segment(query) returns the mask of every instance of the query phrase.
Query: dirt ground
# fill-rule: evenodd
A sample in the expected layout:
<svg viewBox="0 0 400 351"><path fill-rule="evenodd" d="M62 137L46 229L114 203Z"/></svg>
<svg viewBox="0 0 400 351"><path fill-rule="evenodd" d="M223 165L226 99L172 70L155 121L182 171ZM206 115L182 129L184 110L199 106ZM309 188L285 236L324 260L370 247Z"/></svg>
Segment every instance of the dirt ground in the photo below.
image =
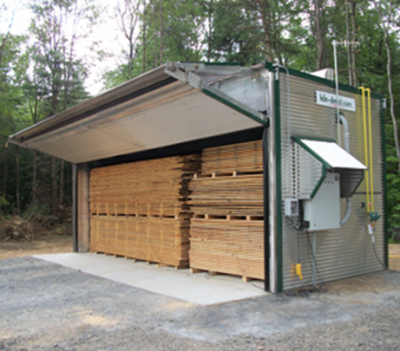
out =
<svg viewBox="0 0 400 351"><path fill-rule="evenodd" d="M389 244L389 268L395 270L400 271L400 244ZM391 257L391 256L395 256L396 257Z"/></svg>
<svg viewBox="0 0 400 351"><path fill-rule="evenodd" d="M56 235L46 235L40 236L33 240L20 240L0 241L0 260L11 258L27 256L39 254L56 253L61 253L72 252L72 239L70 236Z"/></svg>
<svg viewBox="0 0 400 351"><path fill-rule="evenodd" d="M400 256L400 243L398 244L389 244L389 255L396 255Z"/></svg>

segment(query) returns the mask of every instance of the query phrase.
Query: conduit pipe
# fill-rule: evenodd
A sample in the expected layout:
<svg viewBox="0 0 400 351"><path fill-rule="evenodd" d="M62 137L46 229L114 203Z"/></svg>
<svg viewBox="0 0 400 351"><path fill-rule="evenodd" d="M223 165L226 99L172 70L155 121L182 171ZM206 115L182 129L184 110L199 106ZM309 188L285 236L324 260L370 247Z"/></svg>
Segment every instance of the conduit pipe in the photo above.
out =
<svg viewBox="0 0 400 351"><path fill-rule="evenodd" d="M369 88L360 87L362 98L363 122L364 146L364 154L365 164L367 168L366 173L366 184L367 206L367 212L369 213L374 212L374 191L373 168L373 153L372 130L371 105L371 92Z"/></svg>
<svg viewBox="0 0 400 351"><path fill-rule="evenodd" d="M370 194L369 187L370 183L369 178L369 166L368 145L367 123L366 105L365 100L365 93L366 89L364 87L360 87L359 90L361 90L362 100L363 125L364 147L364 162L367 168L365 172L366 176L366 187L367 207L367 211L369 214L370 210Z"/></svg>
<svg viewBox="0 0 400 351"><path fill-rule="evenodd" d="M340 123L344 124L343 125L344 131L344 147L346 151L350 153L349 131L349 129L348 122L342 113L340 113L339 116ZM346 212L343 218L339 224L344 225L348 220L350 216L351 212L351 202L350 198L346 198Z"/></svg>
<svg viewBox="0 0 400 351"><path fill-rule="evenodd" d="M370 194L371 204L370 211L374 213L374 189L373 168L373 153L372 132L372 128L371 107L371 92L370 88L365 88L366 93L367 91L368 105L367 104L368 112L368 118L369 140L369 153L370 171L371 169L370 176Z"/></svg>

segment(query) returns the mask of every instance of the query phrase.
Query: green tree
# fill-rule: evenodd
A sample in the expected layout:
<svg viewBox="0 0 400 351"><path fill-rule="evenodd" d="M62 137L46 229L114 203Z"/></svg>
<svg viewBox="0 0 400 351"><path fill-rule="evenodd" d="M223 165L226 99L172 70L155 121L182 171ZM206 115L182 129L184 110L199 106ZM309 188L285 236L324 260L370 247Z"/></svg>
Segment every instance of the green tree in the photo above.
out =
<svg viewBox="0 0 400 351"><path fill-rule="evenodd" d="M33 124L41 119L51 116L88 98L88 95L84 88L83 83L86 76L86 69L82 63L76 56L76 46L78 41L86 36L86 32L81 32L82 22L92 24L97 14L90 1L69 0L65 1L55 0L35 0L30 5L33 15L30 29L32 44L29 49L31 60L31 67L25 79L25 92L30 110ZM52 157L51 168L51 174L52 194L51 198L52 208L52 213L56 214L58 207L64 200L64 179L65 175L64 160L59 163ZM37 201L36 191L38 179L37 175L38 163L36 152L33 159L33 170L32 181L34 192L34 200Z"/></svg>
<svg viewBox="0 0 400 351"><path fill-rule="evenodd" d="M145 71L161 65L168 60L177 61L198 61L202 59L202 48L201 29L204 19L204 12L200 2L193 0L152 0L148 1L122 0L116 5L114 18L118 21L127 49L121 52L122 62L116 69L106 72L103 76L104 87L108 89L136 76Z"/></svg>
<svg viewBox="0 0 400 351"><path fill-rule="evenodd" d="M20 71L18 65L21 61L22 54L22 47L26 38L22 36L15 36L8 32L5 34L0 34L1 49L0 62L0 139L0 147L2 151L0 154L0 163L3 174L1 186L3 202L8 204L13 208L15 204L15 212L19 213L21 208L20 199L20 179L11 177L9 173L15 170L19 173L20 167L19 161L18 148L13 147L9 148L7 142L8 135L12 134L27 125L24 112L20 107L24 104L24 100L20 82L18 78Z"/></svg>

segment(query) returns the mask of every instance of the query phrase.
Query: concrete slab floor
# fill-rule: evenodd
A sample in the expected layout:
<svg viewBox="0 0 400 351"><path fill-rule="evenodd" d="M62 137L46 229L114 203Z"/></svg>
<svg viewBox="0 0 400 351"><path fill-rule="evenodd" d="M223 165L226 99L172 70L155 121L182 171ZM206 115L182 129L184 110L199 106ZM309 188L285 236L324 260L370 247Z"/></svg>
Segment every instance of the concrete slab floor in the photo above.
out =
<svg viewBox="0 0 400 351"><path fill-rule="evenodd" d="M224 303L268 295L263 289L263 281L243 282L240 277L221 275L211 276L207 273L190 274L189 269L176 270L171 267L157 267L153 265L148 265L144 262L138 261L134 263L121 257L117 258L110 256L98 255L91 253L66 253L62 254L35 255L33 257L54 263L86 273L145 290L204 306Z"/></svg>

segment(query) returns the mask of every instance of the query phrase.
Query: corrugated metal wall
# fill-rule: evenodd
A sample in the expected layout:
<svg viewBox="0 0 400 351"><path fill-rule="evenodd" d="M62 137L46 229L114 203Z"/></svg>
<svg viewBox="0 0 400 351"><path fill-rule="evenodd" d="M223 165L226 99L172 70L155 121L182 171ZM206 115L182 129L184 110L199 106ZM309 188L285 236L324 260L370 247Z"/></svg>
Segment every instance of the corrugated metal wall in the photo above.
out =
<svg viewBox="0 0 400 351"><path fill-rule="evenodd" d="M374 255L370 236L367 232L368 219L365 208L360 207L362 203L366 203L366 184L365 179L351 200L352 206L352 213L347 223L338 230L317 231L317 248L316 252L317 272L316 278L317 283L329 281L381 270L381 267ZM319 83L291 75L290 80L290 103L291 119L290 123L291 135L297 135L321 138L336 139L335 109L317 105L315 97L316 89L334 94L334 89ZM295 230L287 217L283 216L283 290L312 284L312 256L311 252L312 234ZM382 262L384 257L384 236L382 162L380 114L380 104L378 100L372 98L373 164L373 170L375 193L375 211L382 214L382 218L377 222L375 234L377 251ZM288 116L286 74L280 73L280 96L282 155L282 200L289 196L289 169ZM349 124L350 132L350 152L364 164L364 149L361 96L340 90L340 95L355 98L357 105L356 112L342 111ZM303 264L303 281L295 274L295 266L298 261ZM344 216L346 199L342 199L342 213Z"/></svg>

